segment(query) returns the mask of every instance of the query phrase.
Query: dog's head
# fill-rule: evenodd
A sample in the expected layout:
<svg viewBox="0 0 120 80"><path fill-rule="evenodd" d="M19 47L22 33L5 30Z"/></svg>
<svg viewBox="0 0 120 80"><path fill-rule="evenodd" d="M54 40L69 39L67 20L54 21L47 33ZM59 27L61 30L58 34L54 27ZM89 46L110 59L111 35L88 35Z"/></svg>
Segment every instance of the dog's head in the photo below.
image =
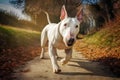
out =
<svg viewBox="0 0 120 80"><path fill-rule="evenodd" d="M83 15L81 14L83 14L81 9L77 14L76 17L73 18L69 17L68 18L67 12L64 5L63 6L61 10L61 14L60 19L61 19L60 32L63 38L63 40L66 46L69 47L73 45L75 43L77 34L79 33L80 25L80 24L82 21L82 20Z"/></svg>

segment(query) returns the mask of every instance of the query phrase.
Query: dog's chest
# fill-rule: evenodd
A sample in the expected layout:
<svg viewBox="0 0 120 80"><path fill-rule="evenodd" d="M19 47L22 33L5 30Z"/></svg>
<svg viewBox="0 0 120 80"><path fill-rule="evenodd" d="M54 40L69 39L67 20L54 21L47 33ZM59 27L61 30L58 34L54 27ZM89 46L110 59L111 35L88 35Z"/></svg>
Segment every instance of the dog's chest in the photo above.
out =
<svg viewBox="0 0 120 80"><path fill-rule="evenodd" d="M53 47L56 47L58 49L66 49L67 47L63 44L58 44Z"/></svg>
<svg viewBox="0 0 120 80"><path fill-rule="evenodd" d="M54 47L60 49L66 49L67 47L65 45L63 41L58 41L54 43Z"/></svg>

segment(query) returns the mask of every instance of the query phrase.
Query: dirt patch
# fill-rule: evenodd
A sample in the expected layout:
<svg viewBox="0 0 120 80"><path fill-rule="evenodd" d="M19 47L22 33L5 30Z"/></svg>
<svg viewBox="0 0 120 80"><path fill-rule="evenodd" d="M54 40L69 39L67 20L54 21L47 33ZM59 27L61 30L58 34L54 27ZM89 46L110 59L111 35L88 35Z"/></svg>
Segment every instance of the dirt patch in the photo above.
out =
<svg viewBox="0 0 120 80"><path fill-rule="evenodd" d="M57 74L53 73L52 68L51 62L47 51L45 54L45 59L40 59L40 57L39 56L35 58L30 61L28 61L26 65L20 68L17 68L15 73L12 75L17 78L13 79L16 80L119 80L119 78L118 78L113 75L112 75L110 71L108 71L107 67L104 66L99 64L99 62L94 62L90 61L81 54L79 53L81 52L76 52L74 49L73 52L72 58L67 64L63 66L60 61L61 60L58 60L58 64L60 67L62 71L61 72ZM58 50L58 54L61 59L64 57L65 57L64 51L62 50ZM24 72L21 72L22 71Z"/></svg>

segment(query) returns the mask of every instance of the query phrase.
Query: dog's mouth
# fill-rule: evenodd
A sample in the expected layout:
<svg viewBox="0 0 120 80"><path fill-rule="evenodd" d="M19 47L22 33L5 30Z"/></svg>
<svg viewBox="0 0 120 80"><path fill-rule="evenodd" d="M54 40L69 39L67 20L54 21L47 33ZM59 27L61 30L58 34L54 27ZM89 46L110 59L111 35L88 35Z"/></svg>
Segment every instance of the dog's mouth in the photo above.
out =
<svg viewBox="0 0 120 80"><path fill-rule="evenodd" d="M70 38L67 42L67 43L68 46L72 46L74 44L75 40L74 38Z"/></svg>

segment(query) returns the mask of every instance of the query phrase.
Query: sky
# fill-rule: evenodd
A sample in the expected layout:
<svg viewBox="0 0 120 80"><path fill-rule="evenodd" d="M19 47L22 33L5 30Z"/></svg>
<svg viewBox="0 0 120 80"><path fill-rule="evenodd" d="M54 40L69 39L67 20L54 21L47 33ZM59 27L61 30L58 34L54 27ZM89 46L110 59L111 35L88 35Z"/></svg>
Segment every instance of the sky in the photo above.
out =
<svg viewBox="0 0 120 80"><path fill-rule="evenodd" d="M9 4L9 0L0 0L0 4Z"/></svg>
<svg viewBox="0 0 120 80"><path fill-rule="evenodd" d="M99 2L101 0L82 0L82 3L85 4L95 4Z"/></svg>

